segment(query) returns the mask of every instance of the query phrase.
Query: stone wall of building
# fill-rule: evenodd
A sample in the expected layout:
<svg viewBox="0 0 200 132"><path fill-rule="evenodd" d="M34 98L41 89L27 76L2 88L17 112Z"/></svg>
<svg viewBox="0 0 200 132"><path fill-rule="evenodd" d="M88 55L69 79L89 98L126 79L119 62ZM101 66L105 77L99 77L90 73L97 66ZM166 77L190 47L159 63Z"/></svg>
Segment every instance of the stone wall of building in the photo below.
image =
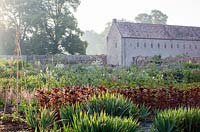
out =
<svg viewBox="0 0 200 132"><path fill-rule="evenodd" d="M160 55L165 58L168 57L174 57L178 55L185 55L183 54L193 57L200 57L200 41L193 41L175 40L168 40L150 39L138 39L124 38L125 48L125 66L128 66L134 63L135 59L135 57L140 56L149 56Z"/></svg>
<svg viewBox="0 0 200 132"><path fill-rule="evenodd" d="M121 65L122 63L122 43L121 36L118 29L117 28L115 24L113 24L108 35L107 40L107 62L108 64L117 65Z"/></svg>

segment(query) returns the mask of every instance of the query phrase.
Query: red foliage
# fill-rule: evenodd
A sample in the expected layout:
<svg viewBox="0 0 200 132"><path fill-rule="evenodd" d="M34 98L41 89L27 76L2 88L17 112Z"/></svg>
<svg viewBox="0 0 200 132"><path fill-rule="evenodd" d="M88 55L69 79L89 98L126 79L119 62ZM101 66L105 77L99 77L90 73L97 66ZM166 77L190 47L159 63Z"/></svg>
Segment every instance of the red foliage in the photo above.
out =
<svg viewBox="0 0 200 132"><path fill-rule="evenodd" d="M123 95L128 98L129 98L135 103L140 105L145 104L145 105L150 107L153 109L159 109L176 108L181 107L179 106L186 107L200 107L200 88L195 88L184 90L173 88L168 88L170 89L165 88L155 89L137 88L133 89L117 89L113 90L113 92L122 94Z"/></svg>
<svg viewBox="0 0 200 132"><path fill-rule="evenodd" d="M57 109L61 107L63 105L75 104L77 102L82 102L86 100L91 96L96 94L96 95L107 91L107 89L103 87L92 88L90 87L80 87L76 86L74 87L56 88L55 87L52 91L38 90L37 89L36 96L39 102L39 106L44 107Z"/></svg>
<svg viewBox="0 0 200 132"><path fill-rule="evenodd" d="M176 108L181 107L179 106L186 107L200 107L200 88L194 88L185 90L174 88L160 88L156 89L146 88L138 88L130 89L126 88L128 89L118 89L110 90L111 93L116 93L124 95L125 97L130 99L135 103L141 105L145 105L150 107L153 109L159 109ZM39 90L36 92L36 96L39 101L39 105L42 107L53 108L58 109L63 105L67 105L74 104L78 102L82 102L87 100L89 97L107 92L108 90L107 88L103 87L96 87L98 88L90 87L80 87L76 86L74 87L56 88L51 91Z"/></svg>

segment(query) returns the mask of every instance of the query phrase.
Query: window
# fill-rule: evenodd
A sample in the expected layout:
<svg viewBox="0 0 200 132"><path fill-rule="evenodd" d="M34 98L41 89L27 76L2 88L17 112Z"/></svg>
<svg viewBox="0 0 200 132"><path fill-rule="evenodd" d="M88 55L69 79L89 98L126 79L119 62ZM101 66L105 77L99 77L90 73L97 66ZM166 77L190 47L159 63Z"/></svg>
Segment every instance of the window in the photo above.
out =
<svg viewBox="0 0 200 132"><path fill-rule="evenodd" d="M134 57L132 57L132 64L136 64L136 58Z"/></svg>
<svg viewBox="0 0 200 132"><path fill-rule="evenodd" d="M184 50L185 48L185 43L183 46Z"/></svg>
<svg viewBox="0 0 200 132"><path fill-rule="evenodd" d="M137 48L139 48L139 42L137 42Z"/></svg>
<svg viewBox="0 0 200 132"><path fill-rule="evenodd" d="M115 48L117 48L117 43L115 43Z"/></svg>
<svg viewBox="0 0 200 132"><path fill-rule="evenodd" d="M197 49L197 45L195 45L195 49Z"/></svg>
<svg viewBox="0 0 200 132"><path fill-rule="evenodd" d="M179 48L179 44L177 44L177 48Z"/></svg>
<svg viewBox="0 0 200 132"><path fill-rule="evenodd" d="M144 48L146 48L146 41L144 44Z"/></svg>
<svg viewBox="0 0 200 132"><path fill-rule="evenodd" d="M164 45L164 48L167 48L166 42Z"/></svg>
<svg viewBox="0 0 200 132"><path fill-rule="evenodd" d="M173 48L173 44L171 44L171 48Z"/></svg>
<svg viewBox="0 0 200 132"><path fill-rule="evenodd" d="M189 48L190 50L192 47L190 43Z"/></svg>
<svg viewBox="0 0 200 132"><path fill-rule="evenodd" d="M153 48L153 43L151 43L151 48Z"/></svg>
<svg viewBox="0 0 200 132"><path fill-rule="evenodd" d="M160 43L158 43L158 47L160 50Z"/></svg>

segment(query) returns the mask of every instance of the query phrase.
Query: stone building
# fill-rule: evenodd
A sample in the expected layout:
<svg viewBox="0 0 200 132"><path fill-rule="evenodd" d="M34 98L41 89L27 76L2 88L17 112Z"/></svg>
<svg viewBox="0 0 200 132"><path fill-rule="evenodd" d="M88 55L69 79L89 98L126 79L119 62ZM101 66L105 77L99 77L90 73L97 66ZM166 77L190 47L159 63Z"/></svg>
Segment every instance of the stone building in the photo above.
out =
<svg viewBox="0 0 200 132"><path fill-rule="evenodd" d="M148 56L160 55L165 58L171 56L173 57L179 55L187 55L193 57L200 57L200 27L177 26L169 25L152 24L136 23L118 21L114 19L110 30L107 37L107 63L110 64L115 65L128 66L135 63L136 56Z"/></svg>

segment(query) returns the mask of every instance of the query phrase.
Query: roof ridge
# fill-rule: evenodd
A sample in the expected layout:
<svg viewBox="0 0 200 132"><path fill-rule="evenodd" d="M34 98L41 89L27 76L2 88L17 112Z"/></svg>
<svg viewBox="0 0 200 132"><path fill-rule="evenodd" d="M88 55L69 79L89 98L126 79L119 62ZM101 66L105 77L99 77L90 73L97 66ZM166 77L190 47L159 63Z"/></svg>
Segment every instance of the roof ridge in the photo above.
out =
<svg viewBox="0 0 200 132"><path fill-rule="evenodd" d="M181 27L185 27L196 28L200 28L200 26L194 26L182 25L178 25L164 24L159 24L145 23L141 23L129 21L122 21L118 20L117 23L129 23L134 24L147 25L154 25L167 26Z"/></svg>

